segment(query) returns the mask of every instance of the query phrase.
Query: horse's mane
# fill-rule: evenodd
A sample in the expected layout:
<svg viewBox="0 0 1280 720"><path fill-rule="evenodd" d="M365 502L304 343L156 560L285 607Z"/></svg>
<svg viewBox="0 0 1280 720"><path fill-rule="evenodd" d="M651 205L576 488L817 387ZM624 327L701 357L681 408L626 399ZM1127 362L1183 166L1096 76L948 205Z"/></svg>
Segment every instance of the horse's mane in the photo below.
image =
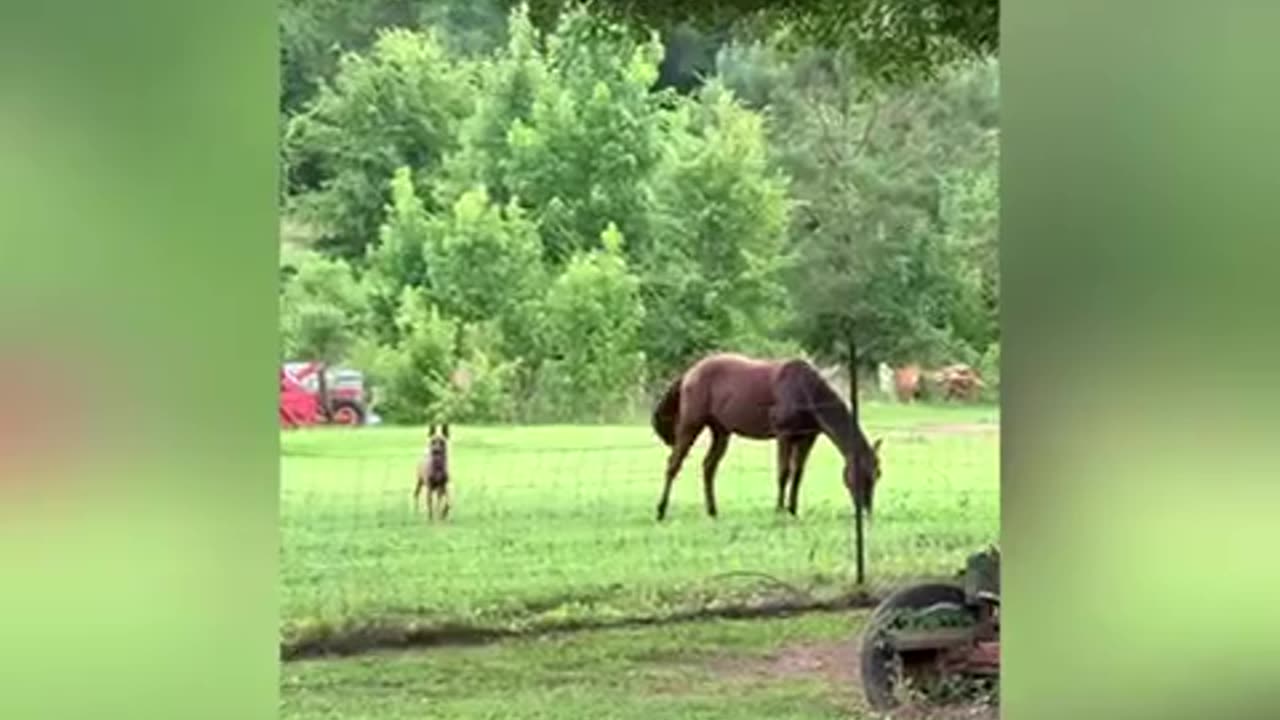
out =
<svg viewBox="0 0 1280 720"><path fill-rule="evenodd" d="M794 409L810 412L820 427L830 435L846 456L868 450L869 443L856 419L856 403L852 412L841 397L812 364L803 360L792 360L784 363L779 372L779 385L785 395L784 402Z"/></svg>

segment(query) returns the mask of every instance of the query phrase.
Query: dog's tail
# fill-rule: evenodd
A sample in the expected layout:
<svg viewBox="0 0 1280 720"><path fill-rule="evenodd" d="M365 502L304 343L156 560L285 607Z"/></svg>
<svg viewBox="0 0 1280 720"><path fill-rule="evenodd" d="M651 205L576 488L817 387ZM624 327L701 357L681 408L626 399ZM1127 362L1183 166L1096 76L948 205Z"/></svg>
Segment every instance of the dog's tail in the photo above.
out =
<svg viewBox="0 0 1280 720"><path fill-rule="evenodd" d="M682 376L672 381L663 395L656 405L652 417L652 425L654 430L667 446L673 446L675 442L675 427L679 416Z"/></svg>

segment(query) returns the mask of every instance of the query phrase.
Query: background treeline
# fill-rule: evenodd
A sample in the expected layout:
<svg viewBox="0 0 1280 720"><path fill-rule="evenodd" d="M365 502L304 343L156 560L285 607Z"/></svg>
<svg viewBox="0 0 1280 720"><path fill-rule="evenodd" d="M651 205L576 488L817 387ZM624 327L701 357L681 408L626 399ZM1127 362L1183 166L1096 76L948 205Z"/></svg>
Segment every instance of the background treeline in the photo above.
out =
<svg viewBox="0 0 1280 720"><path fill-rule="evenodd" d="M472 422L617 420L648 406L647 397L692 359L719 348L766 355L805 354L833 367L871 369L879 362L969 362L998 389L998 63L972 51L931 58L928 71L885 75L885 63L862 46L806 41L797 22L780 19L748 31L731 24L641 23L566 6L547 20L526 6L495 2L293 1L282 9L282 328L284 357L348 364L368 372L386 420L413 423L434 415Z"/></svg>

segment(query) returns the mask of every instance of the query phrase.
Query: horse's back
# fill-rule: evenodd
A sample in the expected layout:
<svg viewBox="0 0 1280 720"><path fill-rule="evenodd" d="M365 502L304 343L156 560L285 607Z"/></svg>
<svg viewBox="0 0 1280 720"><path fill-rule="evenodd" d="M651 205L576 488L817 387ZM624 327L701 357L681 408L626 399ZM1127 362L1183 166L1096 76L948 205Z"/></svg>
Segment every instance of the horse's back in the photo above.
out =
<svg viewBox="0 0 1280 720"><path fill-rule="evenodd" d="M775 402L774 391L774 380L784 362L764 360L733 353L717 353L701 359L686 372L681 391L681 405L732 433L757 438L773 437L772 423L769 413Z"/></svg>

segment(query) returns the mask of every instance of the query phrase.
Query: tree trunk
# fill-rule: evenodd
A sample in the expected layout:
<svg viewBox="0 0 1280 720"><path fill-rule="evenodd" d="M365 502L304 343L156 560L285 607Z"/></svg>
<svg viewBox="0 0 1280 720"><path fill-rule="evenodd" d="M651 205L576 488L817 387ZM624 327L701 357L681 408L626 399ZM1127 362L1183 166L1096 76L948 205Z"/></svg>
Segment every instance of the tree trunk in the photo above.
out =
<svg viewBox="0 0 1280 720"><path fill-rule="evenodd" d="M856 342L851 336L847 341L847 358L849 378L849 393L850 411L856 429L859 422L858 403L858 367Z"/></svg>
<svg viewBox="0 0 1280 720"><path fill-rule="evenodd" d="M848 356L849 387L851 418L853 428L856 434L859 424L858 409L858 386L857 377L858 367L856 342L850 334L847 340ZM861 503L855 499L855 543L856 565L856 581L859 586L865 585L865 547L863 509Z"/></svg>

